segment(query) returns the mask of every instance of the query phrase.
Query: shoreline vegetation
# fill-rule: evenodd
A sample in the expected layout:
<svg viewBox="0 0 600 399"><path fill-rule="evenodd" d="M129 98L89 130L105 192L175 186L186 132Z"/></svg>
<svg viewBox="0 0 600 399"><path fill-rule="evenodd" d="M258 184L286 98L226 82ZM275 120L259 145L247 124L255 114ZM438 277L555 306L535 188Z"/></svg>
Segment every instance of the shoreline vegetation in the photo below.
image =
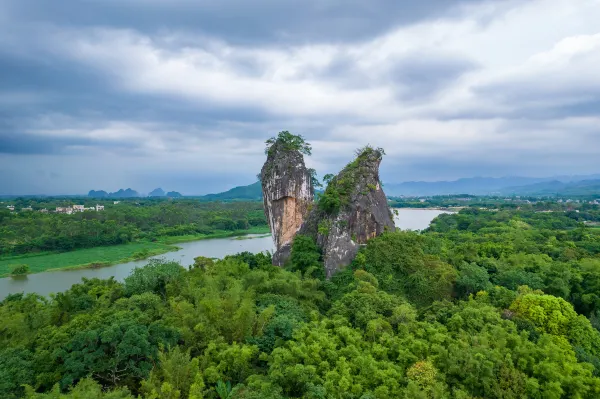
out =
<svg viewBox="0 0 600 399"><path fill-rule="evenodd" d="M263 238L269 231L269 227L254 227L246 230L225 231L208 234L201 234L178 236L171 236L161 237L155 241L142 241L118 245L79 249L66 252L47 252L34 254L13 256L0 258L0 278L16 277L11 271L16 265L23 264L27 265L29 269L27 274L18 275L20 277L29 274L79 269L106 267L137 260L142 260L169 252L176 251L181 248L173 244L211 239L234 237L241 237L252 234L261 234ZM251 239L247 237L238 239Z"/></svg>
<svg viewBox="0 0 600 399"><path fill-rule="evenodd" d="M421 207L417 208L408 206L394 206L389 208L393 210L396 209L400 209L421 210L425 211L428 210L436 210L453 212L457 212L461 210L461 209L465 209L467 207Z"/></svg>

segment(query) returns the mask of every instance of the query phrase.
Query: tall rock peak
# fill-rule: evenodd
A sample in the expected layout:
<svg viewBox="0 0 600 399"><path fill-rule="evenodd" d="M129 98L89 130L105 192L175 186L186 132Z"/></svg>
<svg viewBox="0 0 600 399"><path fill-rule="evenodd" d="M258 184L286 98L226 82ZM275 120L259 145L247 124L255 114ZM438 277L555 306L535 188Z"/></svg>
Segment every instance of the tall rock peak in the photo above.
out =
<svg viewBox="0 0 600 399"><path fill-rule="evenodd" d="M366 243L368 239L388 231L395 231L395 224L379 176L379 167L384 154L382 149L377 149L367 146L357 152L357 157L342 170L337 176L326 178L329 182L325 191L314 208L308 216L299 233L313 237L322 249L326 275L329 279L335 272L350 264L361 245Z"/></svg>
<svg viewBox="0 0 600 399"><path fill-rule="evenodd" d="M293 239L302 225L312 206L314 197L313 174L305 165L303 154L310 155L310 147L301 136L297 136L285 131L267 141L267 159L261 170L260 178L263 192L264 209L270 226L276 250L273 259L274 264L281 266L288 257Z"/></svg>

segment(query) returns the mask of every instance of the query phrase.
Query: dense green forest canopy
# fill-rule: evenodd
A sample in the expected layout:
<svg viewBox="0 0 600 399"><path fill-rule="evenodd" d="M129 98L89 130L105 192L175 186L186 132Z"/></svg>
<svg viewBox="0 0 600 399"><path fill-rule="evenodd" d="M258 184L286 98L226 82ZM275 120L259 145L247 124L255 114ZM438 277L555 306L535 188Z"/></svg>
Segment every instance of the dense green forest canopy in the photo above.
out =
<svg viewBox="0 0 600 399"><path fill-rule="evenodd" d="M49 251L67 251L75 249L122 244L138 240L154 240L160 237L200 234L209 234L220 231L229 231L244 230L258 226L267 227L267 222L260 202L241 202L225 203L217 202L203 203L196 200L181 199L173 201L157 199L148 199L124 200L115 205L112 201L101 203L105 205L104 211L88 211L71 214L41 213L40 209L53 209L58 206L66 206L74 204L82 204L87 207L97 204L89 200L41 199L23 199L15 202L17 210L30 205L34 211L11 212L5 208L0 210L0 255L15 255Z"/></svg>
<svg viewBox="0 0 600 399"><path fill-rule="evenodd" d="M57 398L363 398L600 398L600 229L588 227L564 212L545 213L508 209L496 211L466 209L457 214L439 216L425 233L389 232L370 240L351 265L328 281L322 278L319 248L306 237L298 236L293 246L289 264L284 268L272 267L270 255L243 253L217 261L199 257L188 271L177 264L154 261L132 273L123 283L112 280L88 280L48 299L33 295L12 295L0 303L0 397Z"/></svg>

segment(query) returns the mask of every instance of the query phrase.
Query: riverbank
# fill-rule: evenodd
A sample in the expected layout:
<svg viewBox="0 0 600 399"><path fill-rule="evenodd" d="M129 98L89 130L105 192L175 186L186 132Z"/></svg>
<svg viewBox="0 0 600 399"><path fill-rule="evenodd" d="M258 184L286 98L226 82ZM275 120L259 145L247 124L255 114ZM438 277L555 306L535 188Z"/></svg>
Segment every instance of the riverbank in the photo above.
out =
<svg viewBox="0 0 600 399"><path fill-rule="evenodd" d="M70 269L79 269L105 267L137 260L141 260L173 251L177 251L179 247L174 244L209 239L241 236L251 234L265 234L269 232L268 226L244 230L225 232L219 232L212 234L204 234L168 237L162 237L155 242L137 242L119 245L81 249L69 252L55 253L43 253L10 257L0 259L0 277L9 277L11 270L15 265L24 264L29 265L29 275L49 271L58 271Z"/></svg>
<svg viewBox="0 0 600 399"><path fill-rule="evenodd" d="M465 207L421 207L417 208L411 207L391 207L392 210L397 209L421 210L423 211L430 210L446 211L451 212L457 212L461 210L467 208Z"/></svg>
<svg viewBox="0 0 600 399"><path fill-rule="evenodd" d="M206 239L223 238L242 236L250 234L269 234L270 232L269 227L255 227L250 229L244 230L228 231L218 232L210 234L200 234L177 236L168 236L159 238L157 241L158 242L166 244L173 244Z"/></svg>

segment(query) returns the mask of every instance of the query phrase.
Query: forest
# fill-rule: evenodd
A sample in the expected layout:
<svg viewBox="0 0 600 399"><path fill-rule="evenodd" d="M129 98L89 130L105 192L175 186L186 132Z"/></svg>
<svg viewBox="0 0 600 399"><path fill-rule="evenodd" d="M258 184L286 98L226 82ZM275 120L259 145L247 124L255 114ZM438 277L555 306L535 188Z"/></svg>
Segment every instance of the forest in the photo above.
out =
<svg viewBox="0 0 600 399"><path fill-rule="evenodd" d="M114 280L84 280L65 292L46 298L31 294L8 296L0 305L0 398L101 398L229 398L334 398L355 399L390 398L600 398L600 229L588 226L569 213L510 209L493 210L465 209L458 213L439 216L425 232L388 232L367 242L350 266L325 281L318 247L309 237L296 236L289 261L284 268L273 267L268 253L242 253L219 260L198 257L188 270L175 263L153 261L135 271L121 283Z"/></svg>
<svg viewBox="0 0 600 399"><path fill-rule="evenodd" d="M75 203L84 203L86 207L97 203L89 200L29 199L15 201L17 209L30 205L34 211L11 212L6 209L0 209L0 256L10 256L43 252L60 252L78 249L123 244L139 240L154 241L162 237L168 237L201 234L208 235L220 232L229 232L259 227L268 228L261 202L243 202L223 203L219 202L201 203L195 200L184 200L142 199L124 200L114 205L112 201L100 203L105 204L105 210L100 212L88 211L71 214L40 213L39 209L65 206Z"/></svg>

